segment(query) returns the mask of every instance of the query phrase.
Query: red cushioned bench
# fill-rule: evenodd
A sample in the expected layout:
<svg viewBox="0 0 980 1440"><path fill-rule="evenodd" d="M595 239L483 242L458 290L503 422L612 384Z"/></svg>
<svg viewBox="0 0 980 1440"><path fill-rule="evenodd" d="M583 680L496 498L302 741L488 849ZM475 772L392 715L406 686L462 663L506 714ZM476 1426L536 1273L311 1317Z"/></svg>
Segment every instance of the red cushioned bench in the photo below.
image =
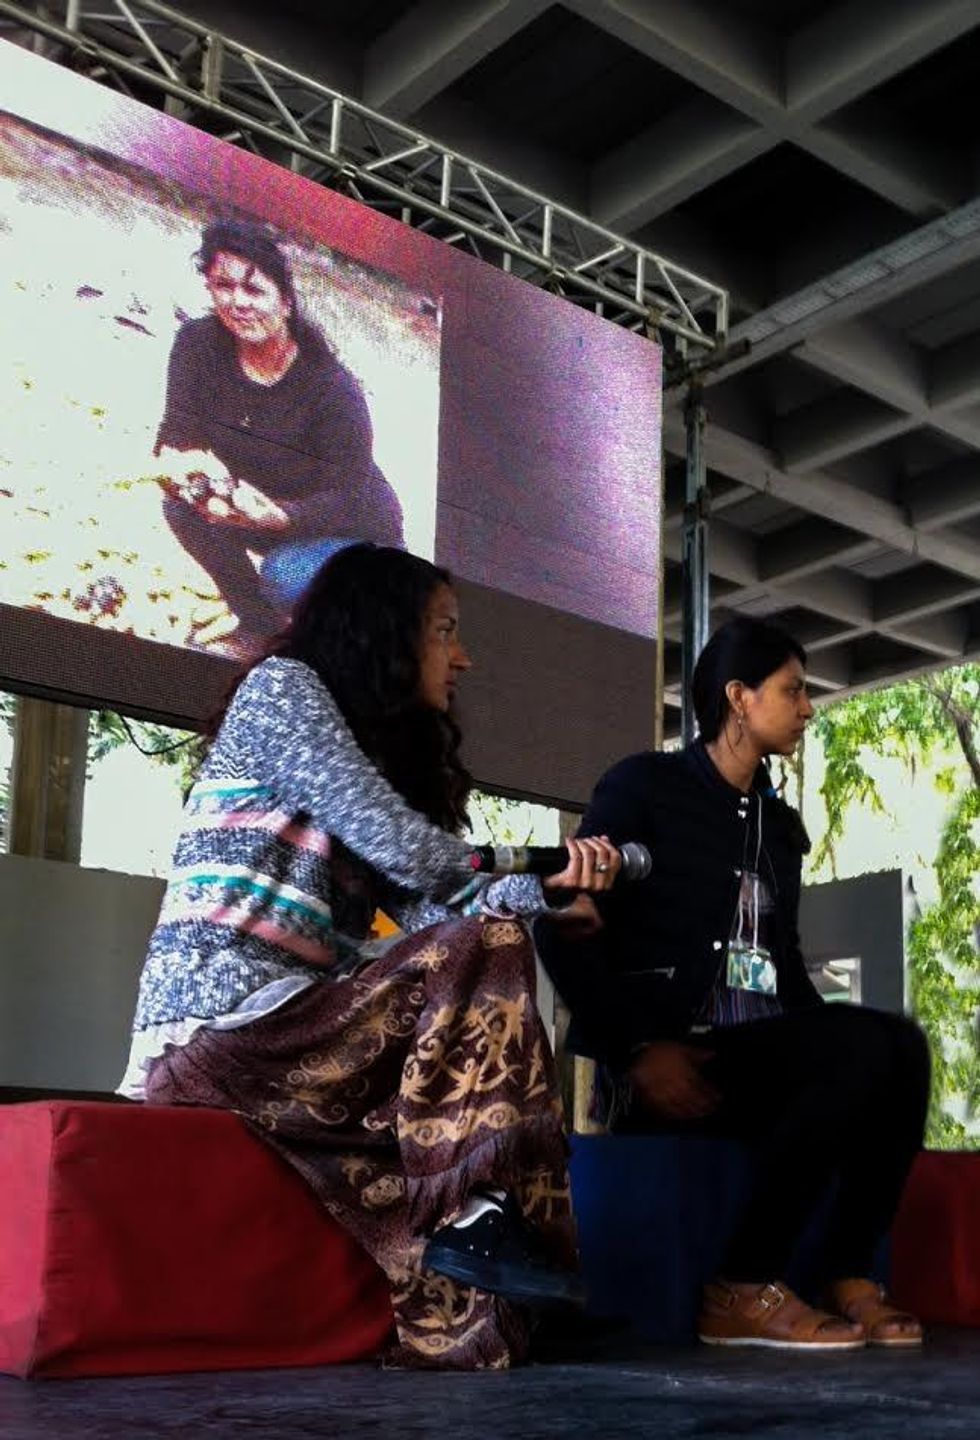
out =
<svg viewBox="0 0 980 1440"><path fill-rule="evenodd" d="M924 1322L980 1327L980 1151L963 1152L925 1152L918 1157L909 1180L891 1236L891 1286L896 1302L920 1316Z"/></svg>
<svg viewBox="0 0 980 1440"><path fill-rule="evenodd" d="M0 1371L24 1377L131 1374L322 1364L354 1360L375 1353L392 1327L387 1282L372 1261L323 1211L301 1179L231 1114L218 1111L60 1100L0 1107Z"/></svg>
<svg viewBox="0 0 980 1440"><path fill-rule="evenodd" d="M301 1179L231 1114L218 1111L61 1100L0 1107L0 1371L25 1377L136 1374L320 1364L353 1360L375 1354L392 1327L387 1284L377 1267L321 1209ZM896 1300L929 1322L980 1326L980 1153L925 1154L917 1160L892 1236L892 1287ZM588 1186L578 1172L591 1150L589 1138L624 1148L610 1137L577 1137L572 1169L586 1262L594 1248ZM681 1238L666 1227L660 1234L665 1252L674 1255ZM657 1187L656 1166L646 1166L643 1193Z"/></svg>

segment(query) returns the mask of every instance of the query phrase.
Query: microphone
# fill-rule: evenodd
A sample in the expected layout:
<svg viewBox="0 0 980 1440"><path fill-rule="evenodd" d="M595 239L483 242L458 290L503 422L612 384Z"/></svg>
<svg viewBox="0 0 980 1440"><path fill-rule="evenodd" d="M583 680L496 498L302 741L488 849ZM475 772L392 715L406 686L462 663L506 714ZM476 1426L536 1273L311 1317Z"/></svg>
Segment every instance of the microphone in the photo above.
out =
<svg viewBox="0 0 980 1440"><path fill-rule="evenodd" d="M569 858L567 849L563 847L480 846L475 848L469 858L470 867L477 872L501 874L527 873L542 876L556 875L566 868ZM627 842L618 848L622 863L617 880L635 881L645 879L652 871L652 858L646 846L636 842Z"/></svg>

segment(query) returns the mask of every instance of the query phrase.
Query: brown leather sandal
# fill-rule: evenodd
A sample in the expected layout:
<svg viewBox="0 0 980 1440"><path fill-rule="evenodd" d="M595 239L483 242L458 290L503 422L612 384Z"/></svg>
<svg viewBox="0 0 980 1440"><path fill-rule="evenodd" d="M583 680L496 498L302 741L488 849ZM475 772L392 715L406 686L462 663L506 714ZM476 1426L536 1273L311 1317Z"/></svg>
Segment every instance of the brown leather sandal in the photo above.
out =
<svg viewBox="0 0 980 1440"><path fill-rule="evenodd" d="M838 1281L828 1288L827 1302L839 1314L862 1325L869 1344L886 1347L913 1347L923 1344L923 1327L914 1315L896 1308L889 1302L884 1287L871 1279L855 1278Z"/></svg>
<svg viewBox="0 0 980 1440"><path fill-rule="evenodd" d="M801 1351L836 1351L862 1349L866 1342L864 1329L859 1324L809 1306L784 1284L777 1282L748 1287L719 1280L705 1286L698 1328L699 1337L704 1343L723 1346L752 1346Z"/></svg>

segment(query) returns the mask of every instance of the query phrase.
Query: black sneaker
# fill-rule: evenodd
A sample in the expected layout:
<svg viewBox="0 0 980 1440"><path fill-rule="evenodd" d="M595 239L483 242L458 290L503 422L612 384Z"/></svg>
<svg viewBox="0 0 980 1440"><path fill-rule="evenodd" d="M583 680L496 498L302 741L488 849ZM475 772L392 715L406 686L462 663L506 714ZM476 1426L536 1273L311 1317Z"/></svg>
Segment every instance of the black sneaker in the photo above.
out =
<svg viewBox="0 0 980 1440"><path fill-rule="evenodd" d="M583 1305L585 1296L579 1275L551 1264L543 1254L537 1240L512 1201L508 1200L503 1208L494 1207L464 1227L446 1226L437 1231L429 1242L423 1255L423 1266L457 1281L529 1306Z"/></svg>

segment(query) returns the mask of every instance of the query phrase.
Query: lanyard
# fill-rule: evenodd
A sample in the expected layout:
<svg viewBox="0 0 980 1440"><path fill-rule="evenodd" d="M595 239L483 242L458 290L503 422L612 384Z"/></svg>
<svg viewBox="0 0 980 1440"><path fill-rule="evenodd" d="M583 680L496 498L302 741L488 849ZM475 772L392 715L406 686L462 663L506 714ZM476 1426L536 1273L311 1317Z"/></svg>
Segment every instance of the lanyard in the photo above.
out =
<svg viewBox="0 0 980 1440"><path fill-rule="evenodd" d="M756 791L757 805L757 830L754 865L751 874L751 896L749 906L749 921L752 931L752 947L755 951L758 947L758 940L760 905L760 883L759 868L761 856L763 832L762 819L762 795ZM744 944L743 928L746 919L740 884L738 907L738 928L736 938L736 944ZM743 841L742 874L741 878L743 883L747 866L749 835L747 830Z"/></svg>

